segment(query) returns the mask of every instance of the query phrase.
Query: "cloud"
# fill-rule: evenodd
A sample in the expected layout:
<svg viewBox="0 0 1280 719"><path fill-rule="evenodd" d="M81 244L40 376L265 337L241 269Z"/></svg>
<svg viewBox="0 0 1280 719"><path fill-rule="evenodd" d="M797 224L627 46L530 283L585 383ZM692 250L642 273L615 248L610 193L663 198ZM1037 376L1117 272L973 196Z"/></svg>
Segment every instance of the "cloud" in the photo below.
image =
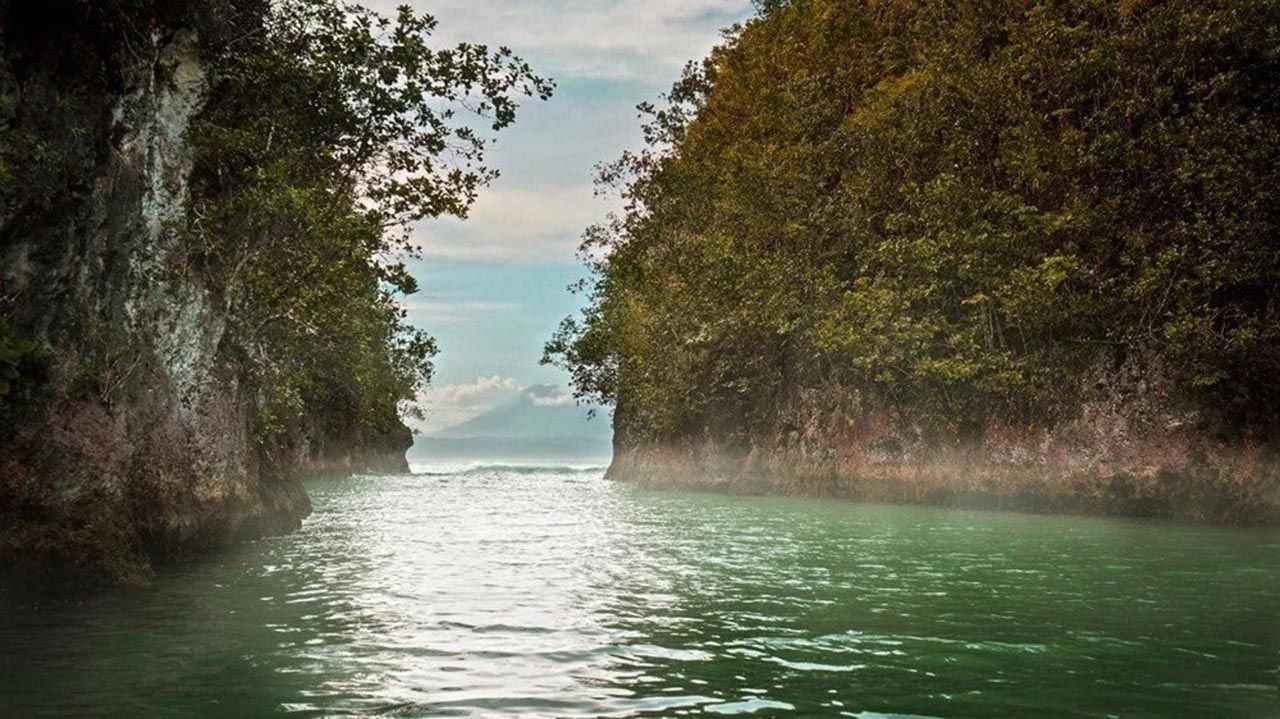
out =
<svg viewBox="0 0 1280 719"><path fill-rule="evenodd" d="M437 299L412 297L400 302L401 307L413 314L420 325L427 326L449 323L474 322L487 315L516 311L521 309L522 305L512 302L486 301L444 301Z"/></svg>
<svg viewBox="0 0 1280 719"><path fill-rule="evenodd" d="M523 389L514 378L495 376L478 377L473 382L432 387L420 395L419 402L428 416L412 428L419 432L428 432L454 425L476 416L518 396Z"/></svg>
<svg viewBox="0 0 1280 719"><path fill-rule="evenodd" d="M430 388L419 396L419 402L428 416L413 427L418 433L427 433L454 426L509 402L521 396L537 407L556 407L576 404L576 399L568 386L545 384L523 386L513 378L495 375L478 377L473 382L452 384Z"/></svg>
<svg viewBox="0 0 1280 719"><path fill-rule="evenodd" d="M480 11L475 0L435 0L431 3L413 2L416 11L429 11L440 20L438 39L443 43L466 41L508 46L546 72L556 75L602 78L648 78L657 73L668 75L689 60L702 57L718 38L717 30L747 16L751 7L749 0L487 0ZM387 15L404 0L366 0L366 4Z"/></svg>
<svg viewBox="0 0 1280 719"><path fill-rule="evenodd" d="M421 224L414 228L414 238L426 255L459 259L517 259L534 260L549 257L570 259L584 228L606 216L606 205L594 197L592 187L588 185L561 187L548 186L535 189L506 187L495 185L482 192L465 220L448 217Z"/></svg>
<svg viewBox="0 0 1280 719"><path fill-rule="evenodd" d="M445 385L428 391L429 400L442 404L446 404L452 407L488 409L520 392L521 388L514 378L505 378L494 375L490 377L479 377L473 383Z"/></svg>
<svg viewBox="0 0 1280 719"><path fill-rule="evenodd" d="M576 399L569 387L550 385L538 385L524 390L534 405L541 407L552 407L570 405L575 403Z"/></svg>
<svg viewBox="0 0 1280 719"><path fill-rule="evenodd" d="M418 0L363 0L364 4L387 16L394 16L397 6L407 1L418 12L429 12L440 21L434 39L439 48L463 41L509 47L541 73L555 79L559 86L550 103L524 102L517 122L490 151L487 161L504 172L504 177L482 190L466 221L446 217L419 224L413 234L426 256L455 259L571 262L583 230L619 208L620 201L595 199L590 181L594 163L610 160L640 140L635 103L654 99L676 79L685 62L702 57L720 40L720 29L750 15L751 0Z"/></svg>

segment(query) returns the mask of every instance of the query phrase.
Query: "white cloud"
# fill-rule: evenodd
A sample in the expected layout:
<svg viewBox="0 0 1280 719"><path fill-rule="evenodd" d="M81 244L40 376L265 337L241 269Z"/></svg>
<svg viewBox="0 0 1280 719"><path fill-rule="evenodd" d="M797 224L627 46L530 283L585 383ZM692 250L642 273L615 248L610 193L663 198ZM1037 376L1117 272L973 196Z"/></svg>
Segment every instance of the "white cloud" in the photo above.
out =
<svg viewBox="0 0 1280 719"><path fill-rule="evenodd" d="M543 386L532 387L527 390L535 406L546 407L564 406L574 404L576 400L571 389L565 386L559 386L541 385Z"/></svg>
<svg viewBox="0 0 1280 719"><path fill-rule="evenodd" d="M523 386L513 378L495 375L478 377L473 382L451 384L430 388L419 396L419 404L427 414L426 418L412 426L418 433L428 433L454 426L506 403L522 395L536 407L556 407L577 404L570 387L561 385L542 384Z"/></svg>
<svg viewBox="0 0 1280 719"><path fill-rule="evenodd" d="M428 415L413 427L417 432L430 432L457 424L491 409L517 396L523 390L516 379L496 376L480 377L470 383L454 384L431 387L419 397L419 402Z"/></svg>
<svg viewBox="0 0 1280 719"><path fill-rule="evenodd" d="M540 73L560 81L563 89L548 104L527 102L516 124L488 156L490 164L512 174L483 189L466 222L447 217L424 223L414 229L415 238L427 256L456 259L573 262L574 251L584 229L618 208L618 200L597 200L589 183L594 162L609 160L640 138L634 103L652 99L671 84L687 61L703 57L720 39L719 29L751 14L751 0L362 0L365 4L389 17L406 1L418 12L428 11L440 21L434 39L441 48L462 41L510 47Z"/></svg>
<svg viewBox="0 0 1280 719"><path fill-rule="evenodd" d="M473 0L435 0L429 3L418 0L411 4L419 11L428 10L440 20L438 39L447 43L466 41L508 46L552 75L603 78L648 78L657 73L669 75L688 60L702 57L718 39L718 29L746 16L751 8L748 0L491 0L480 4ZM389 15L403 0L366 0L367 5Z"/></svg>
<svg viewBox="0 0 1280 719"><path fill-rule="evenodd" d="M545 259L570 260L583 230L589 225L602 219L607 213L607 205L594 197L592 186L546 187L535 189L503 187L499 184L482 190L467 219L444 218L421 224L414 229L414 237L425 254L440 257L474 259Z"/></svg>
<svg viewBox="0 0 1280 719"><path fill-rule="evenodd" d="M428 396L430 400L451 406L488 409L500 402L519 393L521 386L512 378L505 378L494 375L490 377L479 377L473 383L445 385L429 391Z"/></svg>
<svg viewBox="0 0 1280 719"><path fill-rule="evenodd" d="M474 322L488 315L518 310L522 307L519 303L490 301L446 301L430 298L411 297L400 302L402 307L414 315L419 325L428 327L445 323Z"/></svg>

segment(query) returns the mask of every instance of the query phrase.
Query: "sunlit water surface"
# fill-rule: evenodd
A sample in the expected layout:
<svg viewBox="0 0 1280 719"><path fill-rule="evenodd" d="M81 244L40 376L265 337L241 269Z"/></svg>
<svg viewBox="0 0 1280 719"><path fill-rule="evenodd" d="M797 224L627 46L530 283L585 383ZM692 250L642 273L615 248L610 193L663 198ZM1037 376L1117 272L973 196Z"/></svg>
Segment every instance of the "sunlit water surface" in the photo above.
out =
<svg viewBox="0 0 1280 719"><path fill-rule="evenodd" d="M652 492L602 480L600 470L482 468L312 484L315 512L299 533L242 546L164 573L153 586L59 604L7 599L0 623L0 716L237 717L275 716L612 717L735 714L818 717L1280 717L1280 535L1270 530L1230 530L1149 522L846 504L826 501Z"/></svg>

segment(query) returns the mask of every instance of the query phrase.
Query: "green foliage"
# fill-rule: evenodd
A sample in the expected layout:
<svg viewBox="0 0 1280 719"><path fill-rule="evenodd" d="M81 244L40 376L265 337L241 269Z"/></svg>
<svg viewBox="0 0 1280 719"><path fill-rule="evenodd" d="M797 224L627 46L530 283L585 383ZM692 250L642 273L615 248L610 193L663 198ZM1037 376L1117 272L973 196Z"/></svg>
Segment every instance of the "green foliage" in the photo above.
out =
<svg viewBox="0 0 1280 719"><path fill-rule="evenodd" d="M1029 2L795 0L770 4L674 86L663 109L648 107L647 148L602 169L601 181L626 199L626 211L588 232L582 250L596 271L584 316L561 325L543 359L568 367L582 396L618 404L618 432L637 439L755 431L775 421L780 401L801 387L855 386L902 410L926 430L953 433L981 428L992 415L1042 422L1078 404L1082 376L1096 362L1133 355L1157 359L1200 400L1248 409L1280 402L1280 245L1276 241L1280 155L1280 7L1274 0Z"/></svg>
<svg viewBox="0 0 1280 719"><path fill-rule="evenodd" d="M0 317L0 407L4 406L6 397L10 392L14 383L19 377L19 370L21 361L33 347L30 343L14 335L3 317Z"/></svg>
<svg viewBox="0 0 1280 719"><path fill-rule="evenodd" d="M260 435L269 437L291 419L311 411L372 433L393 428L431 374L435 341L407 323L398 298L418 289L402 262L416 251L407 227L414 221L446 215L464 217L478 190L497 174L483 164L488 134L512 123L520 96L548 97L552 87L507 50L467 44L438 49L431 42L436 20L403 7L393 21L356 5L319 0L284 0L216 51L209 102L193 133L198 155L189 225L192 270L205 274L230 310L229 337L242 354L258 395Z"/></svg>

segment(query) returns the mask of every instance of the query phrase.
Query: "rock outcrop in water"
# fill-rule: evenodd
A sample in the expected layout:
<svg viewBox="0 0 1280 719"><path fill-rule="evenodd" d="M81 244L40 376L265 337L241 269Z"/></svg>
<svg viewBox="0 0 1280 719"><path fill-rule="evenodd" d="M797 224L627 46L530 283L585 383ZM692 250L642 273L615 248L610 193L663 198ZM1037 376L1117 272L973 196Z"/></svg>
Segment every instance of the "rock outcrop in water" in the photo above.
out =
<svg viewBox="0 0 1280 719"><path fill-rule="evenodd" d="M863 392L838 386L797 389L779 410L775 426L745 442L725 442L710 435L700 440L658 443L631 440L625 433L618 433L609 477L660 487L766 494L797 494L875 502L927 504L971 508L1173 518L1202 522L1239 525L1280 524L1280 463L1273 423L1250 433L1215 409L1188 402L1163 372L1131 365L1097 370L1080 389L1081 403L1075 416L1050 426L1012 426L993 423L976 437L949 443L929 441L894 407Z"/></svg>
<svg viewBox="0 0 1280 719"><path fill-rule="evenodd" d="M596 273L582 317L568 318L547 345L547 359L572 371L581 397L616 404L614 477L735 491L792 491L873 500L1174 517L1236 524L1280 521L1280 103L1277 0L1061 3L793 0L768 3L678 81L644 127L648 146L603 169L602 184L623 194L624 212L587 232L582 250Z"/></svg>
<svg viewBox="0 0 1280 719"><path fill-rule="evenodd" d="M183 260L180 234L168 230L184 214L193 157L188 130L203 106L208 79L201 42L220 31L219 3L168 3L109 23L82 3L0 2L0 120L6 167L0 167L0 300L6 322L0 328L0 344L22 347L18 379L4 406L0 431L0 560L67 571L109 582L146 578L153 564L235 540L295 529L311 507L298 479L308 471L403 470L409 433L369 441L331 417L317 417L289 426L266 443L256 440L253 403L239 355L227 336L227 311L218 292L196 273L177 271Z"/></svg>

